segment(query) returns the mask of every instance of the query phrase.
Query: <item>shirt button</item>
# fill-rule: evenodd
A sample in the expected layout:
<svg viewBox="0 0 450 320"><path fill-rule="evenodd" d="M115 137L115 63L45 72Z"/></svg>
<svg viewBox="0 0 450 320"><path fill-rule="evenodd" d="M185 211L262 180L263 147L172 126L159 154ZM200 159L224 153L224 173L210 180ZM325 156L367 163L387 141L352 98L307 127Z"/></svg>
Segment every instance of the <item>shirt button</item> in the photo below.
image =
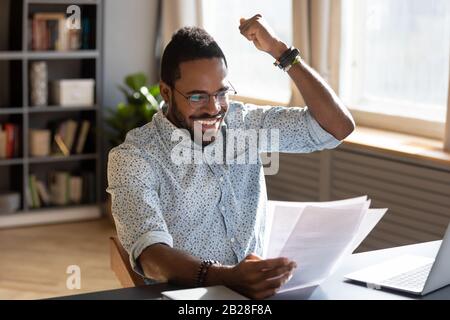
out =
<svg viewBox="0 0 450 320"><path fill-rule="evenodd" d="M234 243L235 241L234 237L233 237L230 239L231 243Z"/></svg>
<svg viewBox="0 0 450 320"><path fill-rule="evenodd" d="M221 182L223 182L223 177L220 177L219 180Z"/></svg>
<svg viewBox="0 0 450 320"><path fill-rule="evenodd" d="M225 207L223 206L221 206L221 210L224 211L225 211Z"/></svg>

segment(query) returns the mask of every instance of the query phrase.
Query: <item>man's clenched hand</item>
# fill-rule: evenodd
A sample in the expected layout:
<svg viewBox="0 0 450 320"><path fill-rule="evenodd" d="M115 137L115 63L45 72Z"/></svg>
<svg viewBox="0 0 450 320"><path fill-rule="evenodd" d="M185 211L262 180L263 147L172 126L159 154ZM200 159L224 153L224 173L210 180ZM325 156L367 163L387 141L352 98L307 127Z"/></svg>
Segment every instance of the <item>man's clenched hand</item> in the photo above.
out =
<svg viewBox="0 0 450 320"><path fill-rule="evenodd" d="M257 14L249 19L241 18L240 23L239 29L241 34L254 43L255 47L260 50L268 53L277 60L288 48L287 45L277 38L274 31L270 27L260 14Z"/></svg>

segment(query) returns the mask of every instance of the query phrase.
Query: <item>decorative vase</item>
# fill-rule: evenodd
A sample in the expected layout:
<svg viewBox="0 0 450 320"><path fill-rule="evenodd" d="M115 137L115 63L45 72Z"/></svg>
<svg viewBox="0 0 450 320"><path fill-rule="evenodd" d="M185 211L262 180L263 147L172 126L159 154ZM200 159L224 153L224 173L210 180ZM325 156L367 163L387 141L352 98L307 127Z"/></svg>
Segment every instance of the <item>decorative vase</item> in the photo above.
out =
<svg viewBox="0 0 450 320"><path fill-rule="evenodd" d="M47 63L42 61L38 61L40 62L35 62L31 63L30 72L30 102L32 106L46 106L48 103L48 74Z"/></svg>

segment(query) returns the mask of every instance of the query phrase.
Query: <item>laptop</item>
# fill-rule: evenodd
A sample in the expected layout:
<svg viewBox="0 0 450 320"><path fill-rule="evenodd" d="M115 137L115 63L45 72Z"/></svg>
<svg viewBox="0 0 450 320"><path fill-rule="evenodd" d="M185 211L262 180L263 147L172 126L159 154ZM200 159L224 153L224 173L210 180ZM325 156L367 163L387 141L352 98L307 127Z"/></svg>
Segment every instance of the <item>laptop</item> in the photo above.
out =
<svg viewBox="0 0 450 320"><path fill-rule="evenodd" d="M368 288L378 289L387 288L406 292L417 295L424 295L450 284L450 224L449 224L436 256L435 258L426 257L414 255L403 255L376 265L371 266L349 274L345 275L345 278L359 282L366 283Z"/></svg>

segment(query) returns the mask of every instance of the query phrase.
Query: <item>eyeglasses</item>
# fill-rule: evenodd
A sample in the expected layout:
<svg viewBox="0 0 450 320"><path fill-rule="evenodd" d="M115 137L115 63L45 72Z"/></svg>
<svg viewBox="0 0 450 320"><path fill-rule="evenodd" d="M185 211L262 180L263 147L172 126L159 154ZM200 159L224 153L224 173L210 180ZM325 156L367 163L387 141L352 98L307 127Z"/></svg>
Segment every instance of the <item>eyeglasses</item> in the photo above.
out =
<svg viewBox="0 0 450 320"><path fill-rule="evenodd" d="M172 88L186 99L187 99L191 107L196 109L206 107L209 103L211 96L215 98L215 102L222 106L228 106L229 100L230 95L236 95L237 92L229 81L230 88L218 92L214 94L200 93L193 94L189 95L185 95L174 87Z"/></svg>

